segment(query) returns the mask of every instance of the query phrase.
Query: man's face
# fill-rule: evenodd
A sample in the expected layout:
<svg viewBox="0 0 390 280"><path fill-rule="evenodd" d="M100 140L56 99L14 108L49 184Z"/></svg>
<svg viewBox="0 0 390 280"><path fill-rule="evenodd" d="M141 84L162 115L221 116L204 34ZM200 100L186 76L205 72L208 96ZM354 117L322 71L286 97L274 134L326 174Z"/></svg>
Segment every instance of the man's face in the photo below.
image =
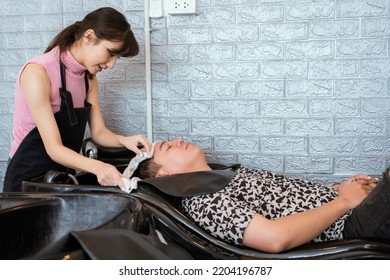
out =
<svg viewBox="0 0 390 280"><path fill-rule="evenodd" d="M162 166L161 170L161 174L158 174L158 176L169 175L181 173L192 172L198 171L207 170L208 166L206 160L203 149L189 142L185 142L181 139L178 139L170 141L165 141L156 143L154 150L154 161L158 164Z"/></svg>

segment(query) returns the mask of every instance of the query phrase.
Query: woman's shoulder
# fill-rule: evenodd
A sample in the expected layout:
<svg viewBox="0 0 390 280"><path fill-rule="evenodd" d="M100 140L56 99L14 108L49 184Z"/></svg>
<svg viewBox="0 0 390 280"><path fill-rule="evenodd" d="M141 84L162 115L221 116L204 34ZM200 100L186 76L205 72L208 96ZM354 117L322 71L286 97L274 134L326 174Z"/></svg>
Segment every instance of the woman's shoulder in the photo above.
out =
<svg viewBox="0 0 390 280"><path fill-rule="evenodd" d="M58 47L55 47L55 48L48 52L38 55L34 57L29 60L31 62L37 62L41 63L54 62L59 63L59 58L60 56Z"/></svg>
<svg viewBox="0 0 390 280"><path fill-rule="evenodd" d="M59 48L57 47L50 51L37 56L29 60L26 64L37 64L41 65L45 68L49 67L51 65L56 64L54 65L59 65Z"/></svg>
<svg viewBox="0 0 390 280"><path fill-rule="evenodd" d="M20 77L32 76L39 77L52 77L54 74L59 73L59 57L58 48L57 48L45 53L37 56L27 61L20 71Z"/></svg>
<svg viewBox="0 0 390 280"><path fill-rule="evenodd" d="M50 69L57 68L58 62L58 57L57 59L57 63L54 58L53 53L46 53L41 55L40 55L33 58L27 61L20 71L20 75L25 77L33 75L34 76L46 76L51 72Z"/></svg>

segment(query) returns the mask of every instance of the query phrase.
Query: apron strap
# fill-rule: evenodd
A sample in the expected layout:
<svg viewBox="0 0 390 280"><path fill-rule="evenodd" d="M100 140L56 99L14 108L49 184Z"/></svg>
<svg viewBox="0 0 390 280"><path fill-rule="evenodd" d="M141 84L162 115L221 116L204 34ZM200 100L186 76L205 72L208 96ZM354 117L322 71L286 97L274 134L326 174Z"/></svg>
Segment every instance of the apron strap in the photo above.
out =
<svg viewBox="0 0 390 280"><path fill-rule="evenodd" d="M70 92L66 90L66 77L65 66L60 59L60 66L61 82L62 86L59 90L62 102L62 106L66 106L68 114L70 126L73 126L79 123L74 108L72 96ZM88 93L89 87L88 75L86 73L84 74L85 80L85 85L86 93Z"/></svg>
<svg viewBox="0 0 390 280"><path fill-rule="evenodd" d="M69 118L70 127L71 126L75 126L78 122L77 117L74 109L73 100L70 92L66 90L66 86L65 67L61 60L60 62L61 74L61 80L62 86L59 90L62 102L62 106L66 106Z"/></svg>
<svg viewBox="0 0 390 280"><path fill-rule="evenodd" d="M85 84L86 94L88 94L89 88L89 84L88 77L87 73L84 74Z"/></svg>
<svg viewBox="0 0 390 280"><path fill-rule="evenodd" d="M60 58L60 69L61 81L62 87L65 91L66 89L66 73L65 66L62 62Z"/></svg>

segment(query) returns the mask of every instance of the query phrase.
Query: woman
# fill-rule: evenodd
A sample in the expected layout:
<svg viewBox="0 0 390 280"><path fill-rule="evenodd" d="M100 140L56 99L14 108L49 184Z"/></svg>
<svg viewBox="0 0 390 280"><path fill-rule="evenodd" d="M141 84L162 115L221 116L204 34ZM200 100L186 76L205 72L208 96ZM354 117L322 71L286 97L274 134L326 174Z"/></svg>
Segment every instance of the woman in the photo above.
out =
<svg viewBox="0 0 390 280"><path fill-rule="evenodd" d="M84 135L86 123L89 122L92 139L98 144L109 147L125 147L137 153L142 152L136 147L142 145L148 152L151 144L143 135L127 136L117 135L106 128L99 105L98 84L95 74L107 68L113 69L119 57L129 57L137 55L139 50L138 44L124 15L112 8L106 7L91 12L81 21L76 22L63 30L55 37L46 50L44 54L29 61L22 67L16 83L15 94L13 137L10 153L10 159L4 182L4 191L21 191L21 181L44 174L51 169L64 170L75 169L93 173L97 176L98 182L102 185L122 185L121 175L115 167L97 160L84 157L79 154Z"/></svg>

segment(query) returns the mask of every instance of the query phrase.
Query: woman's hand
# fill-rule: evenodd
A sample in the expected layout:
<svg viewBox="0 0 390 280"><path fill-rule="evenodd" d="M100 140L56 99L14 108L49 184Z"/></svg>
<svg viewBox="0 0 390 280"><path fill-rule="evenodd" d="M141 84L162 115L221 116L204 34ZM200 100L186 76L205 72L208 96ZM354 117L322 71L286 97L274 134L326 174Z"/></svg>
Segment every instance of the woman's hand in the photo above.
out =
<svg viewBox="0 0 390 280"><path fill-rule="evenodd" d="M121 138L121 144L128 149L138 154L142 153L142 152L138 147L138 146L142 146L145 148L146 152L149 152L151 148L151 144L150 142L144 135L140 134L139 135L129 136L128 136Z"/></svg>
<svg viewBox="0 0 390 280"><path fill-rule="evenodd" d="M103 186L115 186L119 185L122 189L124 183L123 182L121 178L123 177L122 174L118 171L116 167L110 164L102 162L98 162L97 167L94 173L96 176L99 184Z"/></svg>

